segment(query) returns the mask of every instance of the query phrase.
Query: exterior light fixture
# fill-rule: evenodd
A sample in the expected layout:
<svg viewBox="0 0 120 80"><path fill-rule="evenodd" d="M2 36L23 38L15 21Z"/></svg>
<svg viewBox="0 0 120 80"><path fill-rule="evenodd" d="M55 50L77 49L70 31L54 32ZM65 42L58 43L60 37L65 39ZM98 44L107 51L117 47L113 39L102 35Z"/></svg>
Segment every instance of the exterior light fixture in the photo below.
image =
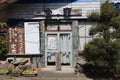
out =
<svg viewBox="0 0 120 80"><path fill-rule="evenodd" d="M51 19L52 13L52 11L48 8L44 10L46 19Z"/></svg>
<svg viewBox="0 0 120 80"><path fill-rule="evenodd" d="M71 8L65 8L63 9L64 15L65 19L66 18L70 17L71 13Z"/></svg>

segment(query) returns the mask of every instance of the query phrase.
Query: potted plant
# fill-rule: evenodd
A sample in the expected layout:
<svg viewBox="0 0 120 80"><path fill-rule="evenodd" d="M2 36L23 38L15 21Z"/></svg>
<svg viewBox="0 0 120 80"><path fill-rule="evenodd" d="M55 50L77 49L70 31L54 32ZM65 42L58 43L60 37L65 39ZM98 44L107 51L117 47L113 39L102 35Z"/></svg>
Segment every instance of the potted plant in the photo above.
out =
<svg viewBox="0 0 120 80"><path fill-rule="evenodd" d="M32 77L37 76L37 72L32 70L27 70L23 71L22 75L28 77Z"/></svg>
<svg viewBox="0 0 120 80"><path fill-rule="evenodd" d="M9 70L7 69L0 69L0 75L2 75L6 74L6 76L9 72Z"/></svg>
<svg viewBox="0 0 120 80"><path fill-rule="evenodd" d="M24 70L22 70L15 68L16 69L12 69L10 72L11 75L16 76L21 76L21 75L23 71Z"/></svg>

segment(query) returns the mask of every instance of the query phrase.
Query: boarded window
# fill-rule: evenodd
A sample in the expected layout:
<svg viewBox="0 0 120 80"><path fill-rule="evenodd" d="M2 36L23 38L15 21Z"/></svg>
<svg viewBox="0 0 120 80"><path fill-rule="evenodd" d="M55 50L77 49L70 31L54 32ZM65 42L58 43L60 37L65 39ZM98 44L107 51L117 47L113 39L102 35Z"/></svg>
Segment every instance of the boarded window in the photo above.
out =
<svg viewBox="0 0 120 80"><path fill-rule="evenodd" d="M25 33L25 54L40 54L40 40L39 27L39 22L26 22L24 23Z"/></svg>

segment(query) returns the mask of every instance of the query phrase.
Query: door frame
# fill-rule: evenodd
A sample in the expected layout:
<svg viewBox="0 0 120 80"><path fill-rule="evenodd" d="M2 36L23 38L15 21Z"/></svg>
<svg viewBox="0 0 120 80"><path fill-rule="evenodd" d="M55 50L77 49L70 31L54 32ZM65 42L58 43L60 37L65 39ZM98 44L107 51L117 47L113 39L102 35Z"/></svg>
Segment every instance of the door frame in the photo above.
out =
<svg viewBox="0 0 120 80"><path fill-rule="evenodd" d="M70 66L60 66L63 67L72 67L73 63L72 65L73 57L72 59L73 52L72 54L73 49L72 51L73 48L72 43L72 33L71 31L66 32L62 31L60 32L45 32L45 67L56 67L56 65L54 66L48 66L47 63L47 35L49 34L53 34L57 35L57 41L58 39L57 44L57 46L58 50L57 48L56 52L60 52L59 44L60 46L59 42L60 38L59 40L60 34L70 34L71 39L70 43L71 42L70 47L71 45L71 48L70 53L71 51L70 60ZM52 51L51 50L51 52L52 52Z"/></svg>

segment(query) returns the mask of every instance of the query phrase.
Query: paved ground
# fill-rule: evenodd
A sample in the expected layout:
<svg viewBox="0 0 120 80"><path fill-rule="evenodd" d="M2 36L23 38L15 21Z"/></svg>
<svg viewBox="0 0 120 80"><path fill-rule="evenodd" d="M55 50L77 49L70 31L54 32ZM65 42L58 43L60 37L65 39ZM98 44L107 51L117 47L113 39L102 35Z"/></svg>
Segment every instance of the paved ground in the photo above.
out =
<svg viewBox="0 0 120 80"><path fill-rule="evenodd" d="M72 68L62 68L62 70L60 71L56 71L54 67L52 68L42 68L37 77L19 77L5 76L0 76L0 80L93 80L89 78L88 78L83 74L82 73L78 75L75 75L74 73L74 69Z"/></svg>

